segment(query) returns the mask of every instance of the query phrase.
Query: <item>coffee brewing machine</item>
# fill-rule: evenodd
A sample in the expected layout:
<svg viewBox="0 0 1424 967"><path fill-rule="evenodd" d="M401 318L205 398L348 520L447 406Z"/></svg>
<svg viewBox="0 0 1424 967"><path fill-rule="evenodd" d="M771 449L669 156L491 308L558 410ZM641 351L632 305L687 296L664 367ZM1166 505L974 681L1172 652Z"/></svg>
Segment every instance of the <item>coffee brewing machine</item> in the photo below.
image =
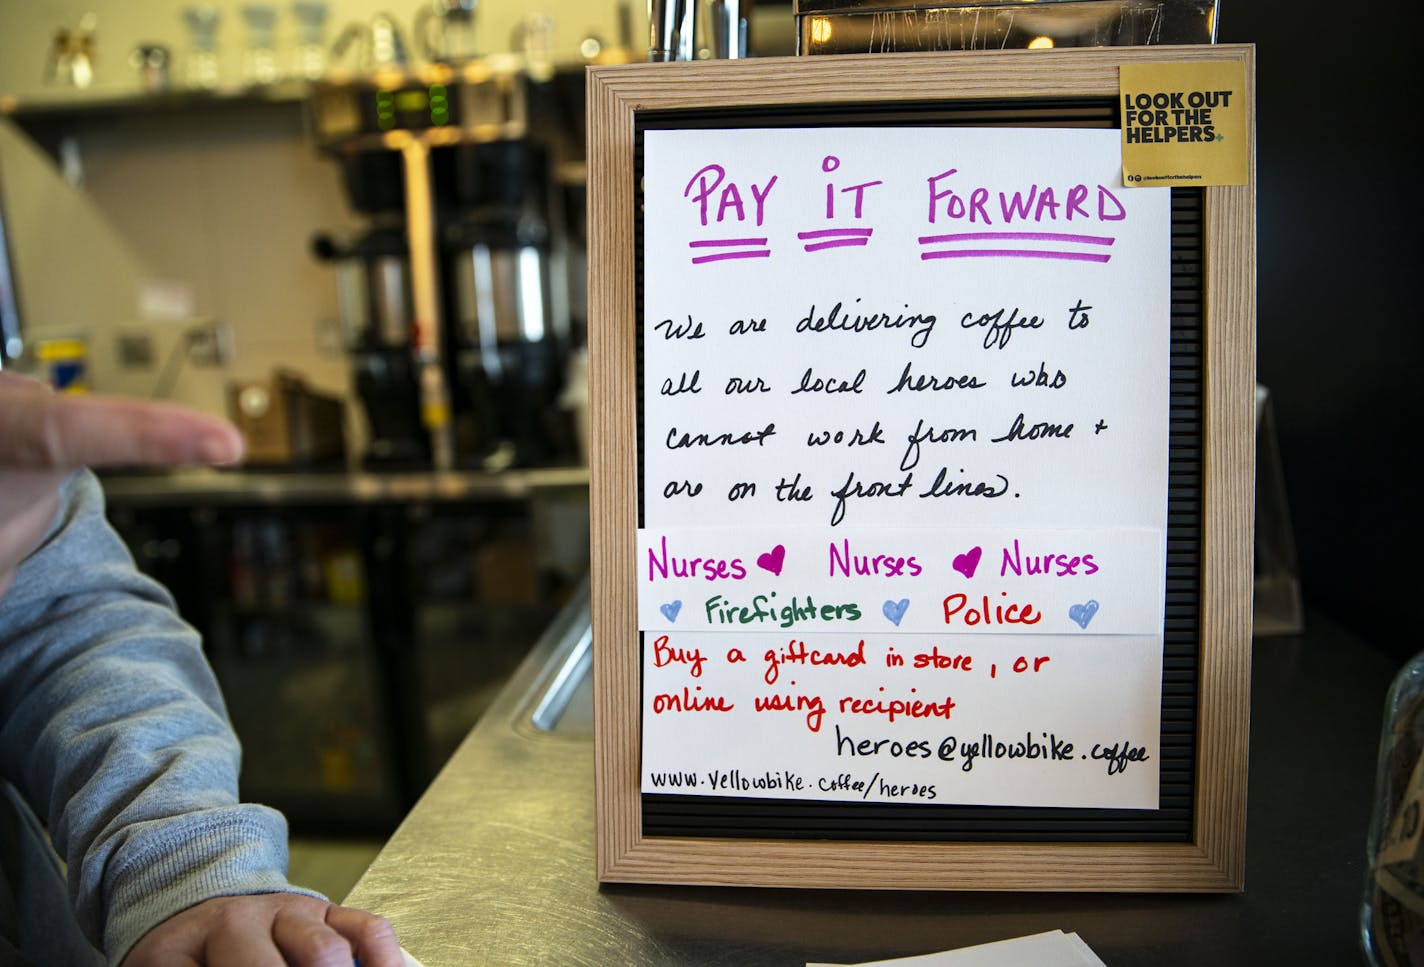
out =
<svg viewBox="0 0 1424 967"><path fill-rule="evenodd" d="M335 266L341 320L357 394L371 432L363 464L374 469L467 468L490 470L571 462L579 455L573 425L559 403L570 355L583 338L578 296L582 213L582 92L551 71L532 70L524 59L511 56L331 78L312 85L307 121L319 150L339 165L348 202L366 220L366 229L352 238L322 233L313 238L314 254Z"/></svg>

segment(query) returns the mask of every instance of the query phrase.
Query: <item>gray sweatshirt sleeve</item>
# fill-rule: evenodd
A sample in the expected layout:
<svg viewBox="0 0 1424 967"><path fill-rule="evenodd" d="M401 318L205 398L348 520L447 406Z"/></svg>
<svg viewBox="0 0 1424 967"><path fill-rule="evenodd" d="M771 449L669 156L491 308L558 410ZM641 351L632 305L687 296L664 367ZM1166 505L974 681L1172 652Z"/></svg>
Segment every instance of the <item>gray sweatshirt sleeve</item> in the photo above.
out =
<svg viewBox="0 0 1424 967"><path fill-rule="evenodd" d="M65 481L59 515L43 545L20 566L13 586L0 602L0 774L16 785L48 827L57 849L68 864L69 889L82 929L115 965L148 929L179 911L210 897L296 890L287 883L286 825L282 816L269 808L237 802L239 747L197 634L177 616L168 593L135 569L128 551L104 519L102 494L95 478L85 470Z"/></svg>

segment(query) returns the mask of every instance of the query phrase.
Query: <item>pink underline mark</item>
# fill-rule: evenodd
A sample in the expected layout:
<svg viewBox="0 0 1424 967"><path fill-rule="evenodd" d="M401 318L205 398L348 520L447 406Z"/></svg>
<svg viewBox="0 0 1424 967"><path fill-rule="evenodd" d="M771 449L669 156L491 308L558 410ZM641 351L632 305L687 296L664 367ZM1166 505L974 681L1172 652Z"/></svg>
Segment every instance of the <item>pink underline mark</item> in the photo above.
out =
<svg viewBox="0 0 1424 967"><path fill-rule="evenodd" d="M846 229L829 229L798 232L798 238L804 240L817 238L858 236L868 238L873 233L873 229L867 228L848 228Z"/></svg>
<svg viewBox="0 0 1424 967"><path fill-rule="evenodd" d="M928 252L921 253L921 260L960 258L1023 258L1098 262L1103 263L1110 260L1111 255L1058 251L998 249L962 249Z"/></svg>
<svg viewBox="0 0 1424 967"><path fill-rule="evenodd" d="M698 264L730 259L761 258L770 257L771 253L770 249L761 249L757 250L750 250L720 253L695 257L691 259L692 264Z"/></svg>
<svg viewBox="0 0 1424 967"><path fill-rule="evenodd" d="M988 240L998 240L1058 241L1109 246L1115 244L1115 238L1109 237L1060 233L1036 232L978 232L976 233L963 233L929 236L921 236L919 240L920 244L931 244L961 241Z"/></svg>
<svg viewBox="0 0 1424 967"><path fill-rule="evenodd" d="M830 248L850 246L866 246L874 230L869 228L852 228L836 229L829 229L798 232L798 239L804 241L814 239L824 239L824 241L810 242L802 247L808 253Z"/></svg>
<svg viewBox="0 0 1424 967"><path fill-rule="evenodd" d="M689 246L695 248L703 247L736 246L765 246L768 241L766 237L750 238L718 239L696 240L690 242Z"/></svg>
<svg viewBox="0 0 1424 967"><path fill-rule="evenodd" d="M770 257L770 248L766 248L768 237L748 237L743 238L694 240L688 243L690 248L722 248L743 247L743 251L731 251L693 257L690 263L697 264L732 259L761 258Z"/></svg>
<svg viewBox="0 0 1424 967"><path fill-rule="evenodd" d="M865 246L868 242L868 238L847 238L849 239L832 240L821 242L808 244L803 247L806 252L812 252L830 248L850 246Z"/></svg>

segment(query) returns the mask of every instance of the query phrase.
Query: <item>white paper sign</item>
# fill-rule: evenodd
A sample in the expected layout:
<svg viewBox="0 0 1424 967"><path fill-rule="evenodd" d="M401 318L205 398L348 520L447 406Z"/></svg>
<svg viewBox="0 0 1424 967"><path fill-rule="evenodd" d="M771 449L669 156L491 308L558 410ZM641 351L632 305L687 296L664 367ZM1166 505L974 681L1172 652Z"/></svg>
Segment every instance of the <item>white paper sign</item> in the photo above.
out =
<svg viewBox="0 0 1424 967"><path fill-rule="evenodd" d="M1122 190L1117 132L1096 130L828 128L645 133L642 508L638 549L639 625L643 632L643 791L864 801L1156 808L1168 434L1170 194L1165 190Z"/></svg>
<svg viewBox="0 0 1424 967"><path fill-rule="evenodd" d="M1161 533L1150 530L1063 531L878 528L840 528L830 531L814 528L645 528L639 532L639 625L642 630L750 632L790 630L805 634L830 631L976 634L1156 634L1163 625L1162 600L1157 591L1162 556Z"/></svg>

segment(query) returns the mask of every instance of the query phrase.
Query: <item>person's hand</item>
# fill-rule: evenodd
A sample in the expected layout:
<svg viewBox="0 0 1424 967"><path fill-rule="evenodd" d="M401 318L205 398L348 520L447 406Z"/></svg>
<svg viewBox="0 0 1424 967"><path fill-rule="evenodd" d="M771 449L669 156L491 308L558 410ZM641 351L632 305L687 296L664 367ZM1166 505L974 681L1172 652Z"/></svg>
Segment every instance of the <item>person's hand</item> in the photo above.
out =
<svg viewBox="0 0 1424 967"><path fill-rule="evenodd" d="M241 458L243 443L239 431L229 423L170 403L101 396L59 395L40 382L11 372L0 370L0 599L5 594L21 561L31 553L48 528L57 509L59 484L67 474L80 467L152 467L234 463Z"/></svg>
<svg viewBox="0 0 1424 967"><path fill-rule="evenodd" d="M279 893L213 898L183 911L151 929L130 951L122 967L351 967L357 961L361 967L403 967L404 960L392 926L385 919L357 909L340 906L300 894Z"/></svg>

